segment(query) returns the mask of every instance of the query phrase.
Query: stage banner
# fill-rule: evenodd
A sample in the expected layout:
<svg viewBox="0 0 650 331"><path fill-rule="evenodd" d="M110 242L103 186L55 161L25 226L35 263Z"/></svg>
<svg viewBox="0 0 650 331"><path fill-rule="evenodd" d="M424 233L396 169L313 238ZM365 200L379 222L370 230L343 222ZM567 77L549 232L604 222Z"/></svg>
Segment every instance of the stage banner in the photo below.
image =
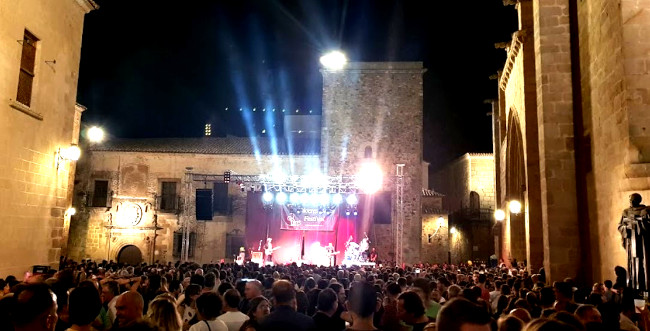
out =
<svg viewBox="0 0 650 331"><path fill-rule="evenodd" d="M281 230L318 231L333 231L337 220L338 209L333 210L330 215L319 213L318 208L304 208L300 214L292 213L288 207L283 205L281 208Z"/></svg>

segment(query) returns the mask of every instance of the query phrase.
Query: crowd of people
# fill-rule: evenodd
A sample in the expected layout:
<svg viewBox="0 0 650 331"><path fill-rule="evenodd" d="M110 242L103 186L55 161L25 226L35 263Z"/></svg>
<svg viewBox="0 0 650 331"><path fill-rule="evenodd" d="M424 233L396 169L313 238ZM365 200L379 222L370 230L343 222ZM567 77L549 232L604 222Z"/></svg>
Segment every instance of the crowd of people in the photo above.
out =
<svg viewBox="0 0 650 331"><path fill-rule="evenodd" d="M174 330L206 331L307 330L547 330L650 330L649 310L639 306L635 294L620 281L607 281L585 288L571 279L547 284L543 268L537 274L530 274L524 269L494 268L459 265L421 265L410 267L321 267L308 265L260 266L256 265L176 263L130 266L112 262L72 261L63 259L59 269L36 275L28 275L21 281L12 275L0 280L0 288L5 288L0 303L0 330Z"/></svg>

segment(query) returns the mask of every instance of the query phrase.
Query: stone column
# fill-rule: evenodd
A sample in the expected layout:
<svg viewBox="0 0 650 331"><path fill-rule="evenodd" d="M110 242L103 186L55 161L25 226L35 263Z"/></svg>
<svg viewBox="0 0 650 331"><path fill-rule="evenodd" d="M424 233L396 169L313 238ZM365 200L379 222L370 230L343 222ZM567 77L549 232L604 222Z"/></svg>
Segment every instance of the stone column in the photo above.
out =
<svg viewBox="0 0 650 331"><path fill-rule="evenodd" d="M534 18L534 38L537 98L537 110L539 134L541 202L544 248L544 264L548 281L560 280L565 277L576 277L580 271L580 245L576 193L573 118L569 16L569 0L535 0L533 4Z"/></svg>

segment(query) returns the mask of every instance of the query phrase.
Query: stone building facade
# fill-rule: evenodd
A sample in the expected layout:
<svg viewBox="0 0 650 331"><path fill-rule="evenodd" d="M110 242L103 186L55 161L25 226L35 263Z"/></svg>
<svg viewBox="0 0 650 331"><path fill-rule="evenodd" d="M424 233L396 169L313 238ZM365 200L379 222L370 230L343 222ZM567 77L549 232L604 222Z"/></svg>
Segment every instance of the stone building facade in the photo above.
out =
<svg viewBox="0 0 650 331"><path fill-rule="evenodd" d="M449 261L449 250L450 246L449 237L449 216L447 212L443 207L443 201L444 195L429 189L423 189L422 196L422 234L421 261L432 263L443 263Z"/></svg>
<svg viewBox="0 0 650 331"><path fill-rule="evenodd" d="M3 230L0 234L0 277L10 274L20 276L35 265L58 265L59 256L66 250L69 217L65 212L71 205L72 189L75 167L74 163L57 158L60 151L78 142L81 114L84 108L76 104L77 83L84 15L97 7L93 0L73 0L51 1L25 0L21 1L4 1L0 3L0 73L0 156L0 217L3 223Z"/></svg>
<svg viewBox="0 0 650 331"><path fill-rule="evenodd" d="M434 174L432 182L435 189L445 195L443 199L443 206L449 213L449 230L454 229L453 233L449 233L450 258L453 263L469 260L487 262L490 256L495 253L493 231L494 225L493 214L495 207L495 172L493 155L488 153L466 153Z"/></svg>
<svg viewBox="0 0 650 331"><path fill-rule="evenodd" d="M392 224L372 224L369 236L385 261L395 260L395 221L398 217L396 201L396 164L403 164L403 263L420 262L422 236L421 204L424 163L422 159L422 62L409 63L350 63L341 71L323 70L323 110L320 133L314 149L306 148L302 151L288 148L282 153L274 152L269 138L207 138L196 139L122 140L91 147L92 153L80 162L75 190L80 205L90 205L75 217L70 242L72 258L116 259L126 246L136 246L146 261L178 259L172 251L182 215L162 212L156 197L163 195L164 186L174 186L181 200L188 198L190 207L197 198L193 192L182 189L186 167L191 167L194 174L222 174L226 171L241 174L269 174L280 168L296 175L307 175L315 171L332 176L356 174L363 163L369 161L378 163L384 175L382 191L391 196ZM229 235L243 234L246 230L246 193L232 183L227 187L233 210L225 216L215 216L214 222L191 222L197 234L194 260L206 263L228 257L225 243ZM101 194L109 198L100 201L99 207L94 207L93 198L99 180ZM202 181L195 181L192 187L199 188ZM122 215L125 206L131 211Z"/></svg>
<svg viewBox="0 0 650 331"><path fill-rule="evenodd" d="M503 228L504 241L502 248L503 256L526 257L532 270L544 266L551 281L574 276L586 281L612 279L614 266L627 264L616 227L622 210L628 205L627 195L637 192L647 196L650 191L648 158L650 141L646 128L649 123L650 100L647 96L650 77L647 65L650 46L645 37L650 30L650 3L630 0L560 1L513 1L519 17L519 28L507 50L508 58L499 78L499 100L495 107L495 149L498 184L497 206L506 209L508 201L515 199L524 202L521 215L509 215Z"/></svg>

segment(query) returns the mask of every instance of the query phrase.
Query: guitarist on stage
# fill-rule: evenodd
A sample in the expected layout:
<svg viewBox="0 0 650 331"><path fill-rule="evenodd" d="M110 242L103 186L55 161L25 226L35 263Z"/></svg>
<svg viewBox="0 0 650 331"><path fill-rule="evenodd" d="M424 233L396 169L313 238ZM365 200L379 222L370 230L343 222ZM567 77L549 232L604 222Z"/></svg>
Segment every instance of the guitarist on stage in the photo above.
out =
<svg viewBox="0 0 650 331"><path fill-rule="evenodd" d="M265 261L266 264L273 264L273 252L280 247L275 247L274 249L272 242L272 238L268 237L266 241L266 244L264 245Z"/></svg>
<svg viewBox="0 0 650 331"><path fill-rule="evenodd" d="M335 266L335 255L339 253L340 252L336 252L334 247L331 242L330 244L329 242L328 246L325 247L326 252L329 262L329 266L331 267Z"/></svg>

